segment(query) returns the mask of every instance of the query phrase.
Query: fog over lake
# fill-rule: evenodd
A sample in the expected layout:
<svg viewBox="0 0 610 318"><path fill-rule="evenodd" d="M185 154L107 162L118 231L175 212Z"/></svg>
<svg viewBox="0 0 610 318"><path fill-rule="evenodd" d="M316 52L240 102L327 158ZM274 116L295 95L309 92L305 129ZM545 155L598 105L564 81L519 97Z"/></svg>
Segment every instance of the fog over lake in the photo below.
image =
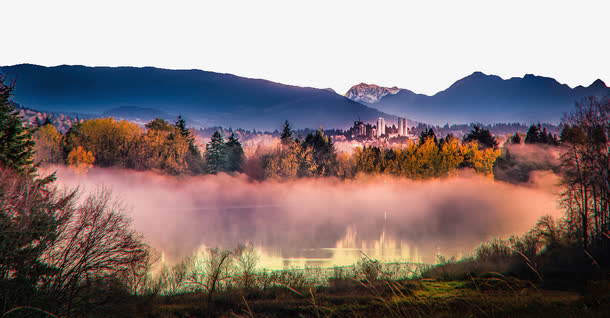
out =
<svg viewBox="0 0 610 318"><path fill-rule="evenodd" d="M524 233L532 227L541 215L559 215L554 188L556 177L549 173L538 173L530 184L518 186L463 172L455 177L425 181L415 181L384 176L375 177L364 176L348 181L330 178L322 179L305 179L283 182L267 181L254 183L242 175L232 176L223 174L191 177L171 177L148 172L95 168L80 174L66 168L50 167L47 171L57 171L59 185L74 188L79 186L82 192L97 191L104 187L110 188L115 196L123 201L136 229L152 247L162 253L167 262L176 262L204 247L218 247L233 248L239 244L252 243L260 255L260 266L268 268L308 265L330 266L353 264L364 254L387 261L397 260L415 262L434 263L437 255L458 256L471 252L481 242L492 238Z"/></svg>

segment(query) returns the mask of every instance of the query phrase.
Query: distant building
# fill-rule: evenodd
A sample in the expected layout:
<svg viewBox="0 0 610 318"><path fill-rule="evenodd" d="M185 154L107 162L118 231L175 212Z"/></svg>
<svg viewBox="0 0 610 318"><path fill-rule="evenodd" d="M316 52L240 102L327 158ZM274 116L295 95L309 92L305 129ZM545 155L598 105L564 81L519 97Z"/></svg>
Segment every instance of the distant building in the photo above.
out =
<svg viewBox="0 0 610 318"><path fill-rule="evenodd" d="M362 137L360 138L366 137L366 126L363 122L359 121L355 121L357 122L354 122L354 137Z"/></svg>
<svg viewBox="0 0 610 318"><path fill-rule="evenodd" d="M406 118L402 117L398 117L398 136L407 136L408 134L408 129L407 122Z"/></svg>
<svg viewBox="0 0 610 318"><path fill-rule="evenodd" d="M398 117L398 136L403 136L403 123L402 119L403 119L402 117Z"/></svg>
<svg viewBox="0 0 610 318"><path fill-rule="evenodd" d="M377 126L376 137L378 137L378 138L385 134L385 121L383 117L379 117L377 121Z"/></svg>

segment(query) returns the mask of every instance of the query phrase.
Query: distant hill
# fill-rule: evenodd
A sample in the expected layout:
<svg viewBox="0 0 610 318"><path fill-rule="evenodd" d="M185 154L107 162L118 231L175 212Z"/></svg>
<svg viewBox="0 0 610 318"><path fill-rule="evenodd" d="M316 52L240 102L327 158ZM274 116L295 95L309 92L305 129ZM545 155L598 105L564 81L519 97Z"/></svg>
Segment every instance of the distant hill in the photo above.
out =
<svg viewBox="0 0 610 318"><path fill-rule="evenodd" d="M16 79L15 101L23 105L45 111L104 115L139 120L160 116L176 116L181 113L191 125L200 126L218 125L261 130L272 130L281 128L284 120L289 120L295 128L347 128L358 118L373 123L380 115L393 122L396 118L327 90L285 85L264 80L244 78L233 75L194 70L170 70L157 68L64 66L48 67L26 64L12 66L0 67L0 73Z"/></svg>
<svg viewBox="0 0 610 318"><path fill-rule="evenodd" d="M597 80L588 87L579 86L574 88L558 83L555 79L527 74L522 78L513 78L505 80L497 76L476 72L456 82L448 88L432 96L418 94L406 89L387 88L362 84L354 86L347 92L346 96L388 113L399 115L404 115L410 119L434 124L479 122L483 123L506 122L559 122L565 112L573 111L575 102L585 96L596 96L600 97L610 94L610 90L603 81Z"/></svg>
<svg viewBox="0 0 610 318"><path fill-rule="evenodd" d="M91 118L85 114L77 114L55 113L41 111L22 106L16 103L13 103L15 108L19 113L24 123L28 125L35 126L45 123L47 118L56 128L59 132L65 133L73 125L81 120Z"/></svg>

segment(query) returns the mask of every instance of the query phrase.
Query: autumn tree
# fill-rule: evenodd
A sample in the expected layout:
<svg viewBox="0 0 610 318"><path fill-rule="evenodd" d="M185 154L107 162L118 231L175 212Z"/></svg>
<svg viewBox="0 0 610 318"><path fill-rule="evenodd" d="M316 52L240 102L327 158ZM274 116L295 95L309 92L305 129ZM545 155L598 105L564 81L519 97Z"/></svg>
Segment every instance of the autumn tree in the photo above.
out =
<svg viewBox="0 0 610 318"><path fill-rule="evenodd" d="M319 176L329 176L333 167L336 165L336 153L334 145L330 138L324 134L324 132L321 128L314 133L309 133L302 143L302 148L310 148L317 168L315 174Z"/></svg>
<svg viewBox="0 0 610 318"><path fill-rule="evenodd" d="M36 161L42 163L61 163L64 159L64 137L50 122L42 125L34 132L35 145Z"/></svg>
<svg viewBox="0 0 610 318"><path fill-rule="evenodd" d="M301 142L294 142L288 147L282 147L278 146L273 152L265 156L263 163L264 167L264 174L265 178L278 179L282 180L299 177L309 177L314 176L318 168L313 157L312 149L308 147L303 147Z"/></svg>
<svg viewBox="0 0 610 318"><path fill-rule="evenodd" d="M78 146L72 149L68 154L66 159L66 163L77 171L80 172L86 172L90 168L92 168L95 161L95 158L92 152L85 150L82 146Z"/></svg>
<svg viewBox="0 0 610 318"><path fill-rule="evenodd" d="M147 169L158 169L173 174L179 174L184 172L188 169L187 156L189 152L189 143L187 138L181 133L180 129L162 119L156 118L146 125L147 130L145 135L142 156L147 159L146 166Z"/></svg>
<svg viewBox="0 0 610 318"><path fill-rule="evenodd" d="M79 146L83 147L87 151L91 151L95 159L95 166L106 167L114 166L126 168L131 168L137 165L133 160L137 160L140 153L143 131L138 125L127 121L118 121L112 118L101 118L99 119L92 119L78 123L72 126L66 135L66 149L68 153Z"/></svg>

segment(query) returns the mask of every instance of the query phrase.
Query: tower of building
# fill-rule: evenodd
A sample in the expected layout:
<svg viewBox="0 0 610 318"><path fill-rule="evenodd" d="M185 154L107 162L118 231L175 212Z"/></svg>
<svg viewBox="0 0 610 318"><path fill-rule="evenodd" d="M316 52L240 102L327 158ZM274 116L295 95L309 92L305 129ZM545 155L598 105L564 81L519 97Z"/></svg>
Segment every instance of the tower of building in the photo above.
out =
<svg viewBox="0 0 610 318"><path fill-rule="evenodd" d="M377 123L377 137L380 137L385 134L385 121L383 117L379 117Z"/></svg>
<svg viewBox="0 0 610 318"><path fill-rule="evenodd" d="M407 122L406 118L402 117L398 117L398 135L401 136L407 136L408 132Z"/></svg>
<svg viewBox="0 0 610 318"><path fill-rule="evenodd" d="M398 117L398 136L403 136L403 123L402 119L403 119L402 117Z"/></svg>

